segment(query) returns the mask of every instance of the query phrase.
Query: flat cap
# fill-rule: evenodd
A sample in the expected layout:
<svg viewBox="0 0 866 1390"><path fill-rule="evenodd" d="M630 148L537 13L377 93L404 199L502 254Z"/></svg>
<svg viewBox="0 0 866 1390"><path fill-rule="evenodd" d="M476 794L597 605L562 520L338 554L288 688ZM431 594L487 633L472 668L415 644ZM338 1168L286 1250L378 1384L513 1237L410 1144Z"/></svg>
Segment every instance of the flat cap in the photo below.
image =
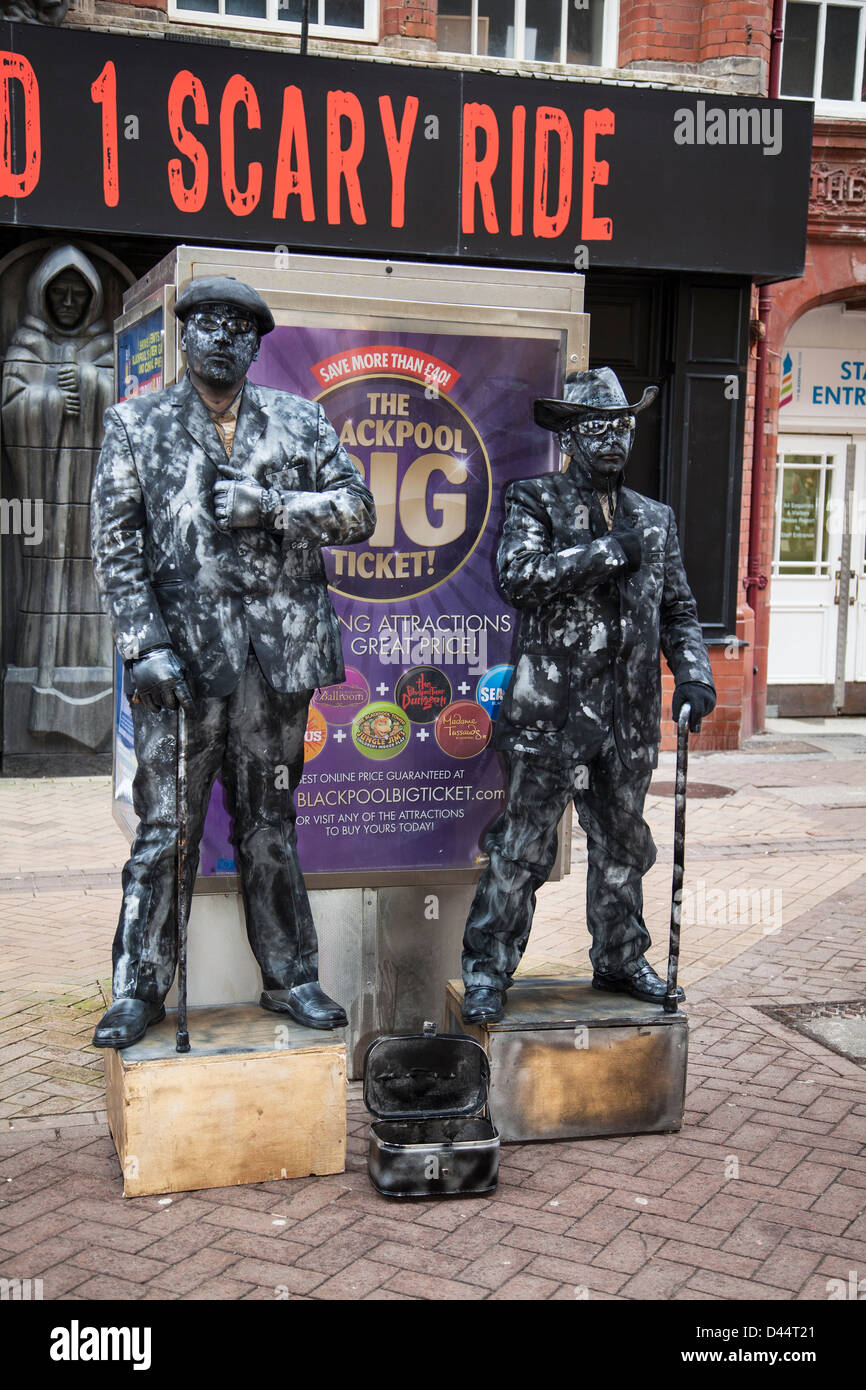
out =
<svg viewBox="0 0 866 1390"><path fill-rule="evenodd" d="M262 335L269 333L275 326L274 318L267 304L255 289L233 277L218 276L195 278L189 282L177 299L174 309L175 316L182 322L193 312L207 304L224 303L236 306L253 317Z"/></svg>

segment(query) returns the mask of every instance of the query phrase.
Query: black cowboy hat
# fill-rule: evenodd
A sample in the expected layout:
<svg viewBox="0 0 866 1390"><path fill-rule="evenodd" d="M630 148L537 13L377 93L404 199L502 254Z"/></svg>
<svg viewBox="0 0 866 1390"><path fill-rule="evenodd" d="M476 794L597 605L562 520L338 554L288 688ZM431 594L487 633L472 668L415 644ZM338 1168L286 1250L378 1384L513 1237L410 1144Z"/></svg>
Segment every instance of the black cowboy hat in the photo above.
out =
<svg viewBox="0 0 866 1390"><path fill-rule="evenodd" d="M542 398L534 400L533 411L536 424L546 429L557 432L567 429L577 415L588 414L617 415L640 412L654 401L658 393L658 386L651 386L645 389L638 403L629 403L618 378L610 367L603 367L570 374L566 379L563 399Z"/></svg>

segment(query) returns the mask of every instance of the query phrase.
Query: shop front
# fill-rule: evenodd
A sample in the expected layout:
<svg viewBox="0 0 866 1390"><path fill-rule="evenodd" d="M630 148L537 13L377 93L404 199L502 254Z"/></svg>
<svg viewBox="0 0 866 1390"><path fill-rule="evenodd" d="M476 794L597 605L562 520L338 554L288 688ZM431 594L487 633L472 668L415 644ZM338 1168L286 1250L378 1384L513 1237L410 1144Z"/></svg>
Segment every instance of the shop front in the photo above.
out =
<svg viewBox="0 0 866 1390"><path fill-rule="evenodd" d="M10 133L0 173L0 276L5 287L1 345L5 357L28 311L27 284L44 254L68 243L88 257L101 279L105 331L119 311L123 291L179 244L244 249L270 253L276 284L289 285L299 254L410 263L564 273L583 278L591 365L611 364L630 392L657 384L660 396L643 417L628 481L671 504L677 514L687 567L717 671L720 704L701 736L701 746L734 747L752 727L744 713L752 680L753 636L744 588L743 449L749 411L751 298L754 283L790 279L802 274L811 123L808 104L659 87L638 77L630 85L497 74L403 63L299 57L283 52L6 25L2 32L1 114ZM77 527L45 536L39 548L23 531L24 503L38 501L39 479L15 469L6 428L3 464L3 773L104 771L110 763L110 722L100 718L113 657L87 593L87 557L79 534L87 503L86 474L99 440L95 405L93 438L57 464L43 516L70 501ZM41 727L34 714L46 689L63 718ZM55 323L45 370L58 372L65 350ZM72 629L91 632L91 648L71 640ZM23 642L38 629L49 634L47 643Z"/></svg>

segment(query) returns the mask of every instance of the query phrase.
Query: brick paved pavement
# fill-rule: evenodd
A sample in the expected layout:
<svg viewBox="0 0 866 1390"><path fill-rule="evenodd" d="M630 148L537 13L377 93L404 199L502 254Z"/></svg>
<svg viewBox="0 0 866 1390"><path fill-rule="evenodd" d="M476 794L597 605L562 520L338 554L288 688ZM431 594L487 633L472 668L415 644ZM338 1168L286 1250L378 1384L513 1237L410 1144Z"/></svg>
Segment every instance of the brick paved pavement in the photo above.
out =
<svg viewBox="0 0 866 1390"><path fill-rule="evenodd" d="M125 842L108 817L106 781L69 782L0 782L0 815L7 830L0 865L3 990L0 1025L0 1277L42 1278L45 1299L251 1299L702 1300L827 1299L829 1280L866 1276L866 1070L762 1014L759 1005L866 996L865 760L852 740L819 740L813 753L750 752L693 758L691 780L735 789L723 799L690 801L687 879L694 898L682 956L692 1030L686 1122L680 1134L504 1147L499 1190L491 1197L446 1203L389 1204L372 1191L365 1170L367 1119L357 1095L350 1100L348 1171L329 1177L124 1201L118 1163L104 1123L101 1060L86 1044L102 1002ZM543 890L527 963L530 969L583 969L580 845L573 878ZM648 882L647 915L655 937L664 942L669 881L672 799L655 795L648 806L661 857ZM657 783L672 779L670 759L663 759Z"/></svg>

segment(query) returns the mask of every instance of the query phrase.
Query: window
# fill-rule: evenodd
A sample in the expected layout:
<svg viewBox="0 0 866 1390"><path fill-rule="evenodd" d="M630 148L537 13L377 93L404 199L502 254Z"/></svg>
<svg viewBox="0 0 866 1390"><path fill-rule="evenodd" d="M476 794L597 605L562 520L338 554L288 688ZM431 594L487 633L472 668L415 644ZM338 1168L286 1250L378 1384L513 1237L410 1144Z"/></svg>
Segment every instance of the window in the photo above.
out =
<svg viewBox="0 0 866 1390"><path fill-rule="evenodd" d="M300 34L304 0L169 0L169 15L170 19L240 28ZM309 36L374 41L378 39L379 0L310 0Z"/></svg>
<svg viewBox="0 0 866 1390"><path fill-rule="evenodd" d="M619 0L439 0L438 50L509 59L615 67L617 62Z"/></svg>
<svg viewBox="0 0 866 1390"><path fill-rule="evenodd" d="M828 574L831 507L831 498L834 474L834 457L830 455L784 454L778 474L775 541L774 552L774 574L819 576Z"/></svg>
<svg viewBox="0 0 866 1390"><path fill-rule="evenodd" d="M852 106L864 105L864 44L866 40L866 5L860 0L841 0L837 3L817 3L813 0L788 0L785 11L781 90L783 96L812 98L817 102L816 111L825 114L852 114Z"/></svg>

